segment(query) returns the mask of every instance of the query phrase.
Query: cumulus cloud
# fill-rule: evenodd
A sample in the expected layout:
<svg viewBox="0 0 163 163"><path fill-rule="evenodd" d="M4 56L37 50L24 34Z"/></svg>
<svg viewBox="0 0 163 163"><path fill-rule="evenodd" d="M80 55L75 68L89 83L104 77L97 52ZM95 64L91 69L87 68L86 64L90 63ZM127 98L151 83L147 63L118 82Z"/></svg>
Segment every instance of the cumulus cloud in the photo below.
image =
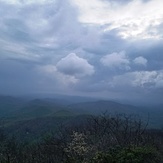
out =
<svg viewBox="0 0 163 163"><path fill-rule="evenodd" d="M72 53L63 58L58 62L56 66L57 70L63 73L64 74L65 74L78 77L82 77L87 75L91 75L95 72L94 67L90 64L89 64L87 60L79 57L74 53Z"/></svg>
<svg viewBox="0 0 163 163"><path fill-rule="evenodd" d="M128 70L130 69L130 65L129 67L130 62L129 59L125 53L126 52L122 52L118 53L115 53L109 54L101 58L101 60L100 60L103 65L108 67L111 68L116 68Z"/></svg>
<svg viewBox="0 0 163 163"><path fill-rule="evenodd" d="M147 59L141 56L140 56L136 58L135 58L133 62L138 65L141 65L146 66L148 61L147 60Z"/></svg>

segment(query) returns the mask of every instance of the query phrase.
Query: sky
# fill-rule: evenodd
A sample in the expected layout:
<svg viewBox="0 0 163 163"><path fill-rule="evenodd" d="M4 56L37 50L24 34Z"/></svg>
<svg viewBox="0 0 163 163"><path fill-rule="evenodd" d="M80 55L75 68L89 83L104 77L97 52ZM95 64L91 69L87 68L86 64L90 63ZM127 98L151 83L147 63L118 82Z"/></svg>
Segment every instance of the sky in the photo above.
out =
<svg viewBox="0 0 163 163"><path fill-rule="evenodd" d="M65 0L0 0L0 94L6 94L10 95L37 93L57 93L73 95L90 96L101 97L111 99L120 99L159 103L162 103L163 91L163 0Z"/></svg>

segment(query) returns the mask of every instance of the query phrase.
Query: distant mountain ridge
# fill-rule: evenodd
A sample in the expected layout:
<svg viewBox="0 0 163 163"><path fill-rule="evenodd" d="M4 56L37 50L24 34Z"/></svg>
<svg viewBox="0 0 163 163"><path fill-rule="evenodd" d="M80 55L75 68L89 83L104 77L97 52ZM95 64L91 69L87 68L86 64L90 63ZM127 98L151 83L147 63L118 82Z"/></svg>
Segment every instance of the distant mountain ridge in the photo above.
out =
<svg viewBox="0 0 163 163"><path fill-rule="evenodd" d="M117 102L112 101L100 100L99 101L91 102L86 102L74 104L68 106L70 110L71 108L72 110L80 112L83 111L87 113L94 114L99 114L103 112L114 113L122 113L135 114L141 111L139 107L133 106L131 105L121 104Z"/></svg>
<svg viewBox="0 0 163 163"><path fill-rule="evenodd" d="M50 115L54 115L54 113L60 110L68 110L78 114L99 114L106 111L113 113L114 112L133 113L137 113L138 109L137 107L130 105L121 104L117 102L111 101L102 100L86 102L81 102L77 103L76 101L71 102L72 104L67 103L67 105L66 106L65 101L68 99L63 99L64 102L62 103L62 99L61 98L57 99L49 99L51 98L40 99L38 98L30 100L25 100L23 99L10 96L0 96L0 118L1 116L5 116L9 117L12 116L19 117L27 117L29 116L34 117L38 117Z"/></svg>
<svg viewBox="0 0 163 163"><path fill-rule="evenodd" d="M151 108L138 107L136 106L126 104L122 104L118 102L106 100L100 100L90 99L92 101L86 101L90 98L86 98L78 99L81 97L76 97L77 101L71 96L72 97L63 96L63 100L61 96L54 98L38 98L28 99L9 96L2 96L1 94L0 99L0 118L4 119L11 124L14 121L18 121L29 120L37 118L50 117L74 117L78 115L98 115L106 112L108 114L136 114L140 115L145 119L147 119L148 113L150 116L150 120L154 127L155 126L163 126L163 108L160 107L155 109Z"/></svg>
<svg viewBox="0 0 163 163"><path fill-rule="evenodd" d="M17 110L23 107L26 103L26 101L24 99L20 98L18 98L10 96L4 96L0 95L0 117L5 116L9 115L7 114L12 114L12 112Z"/></svg>

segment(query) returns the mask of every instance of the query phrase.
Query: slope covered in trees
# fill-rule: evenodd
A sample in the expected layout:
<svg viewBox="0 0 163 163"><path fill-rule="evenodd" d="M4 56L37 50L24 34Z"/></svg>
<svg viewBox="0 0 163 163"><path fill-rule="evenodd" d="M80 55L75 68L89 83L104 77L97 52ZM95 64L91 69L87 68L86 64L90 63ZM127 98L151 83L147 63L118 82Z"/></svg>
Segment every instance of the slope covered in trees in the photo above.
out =
<svg viewBox="0 0 163 163"><path fill-rule="evenodd" d="M163 147L163 132L160 130L151 130L147 129L147 124L143 124L143 122L137 117L133 116L119 115L118 114L114 116L109 115L93 116L89 116L79 123L75 123L71 121L71 123L60 123L57 128L53 131L48 131L40 137L39 141L19 141L17 136L13 137L9 137L3 133L3 131L0 132L0 161L4 163L54 163L52 162L59 163L103 163L162 163Z"/></svg>
<svg viewBox="0 0 163 163"><path fill-rule="evenodd" d="M162 124L161 118L162 109L157 109L153 110L119 103L111 101L86 101L70 102L70 100L62 103L60 99L23 99L6 96L0 96L0 162L5 163L76 163L156 163L162 163L163 149L163 132L160 128ZM148 112L152 113L153 120L148 113Z"/></svg>

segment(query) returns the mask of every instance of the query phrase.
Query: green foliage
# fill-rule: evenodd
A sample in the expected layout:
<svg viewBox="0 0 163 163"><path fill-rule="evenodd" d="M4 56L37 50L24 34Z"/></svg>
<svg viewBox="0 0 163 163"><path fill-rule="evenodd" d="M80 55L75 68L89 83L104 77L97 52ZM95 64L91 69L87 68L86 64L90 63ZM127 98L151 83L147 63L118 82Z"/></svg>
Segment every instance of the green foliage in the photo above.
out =
<svg viewBox="0 0 163 163"><path fill-rule="evenodd" d="M117 157L120 162L121 163L131 163L129 162L136 163L159 163L160 159L159 161L159 154L155 148L151 147L139 147L132 149L133 148L129 149L131 148L128 149L124 149L121 151L120 152L117 156Z"/></svg>
<svg viewBox="0 0 163 163"><path fill-rule="evenodd" d="M138 147L134 148L123 148L116 150L113 151L116 153L114 153L111 151L110 151L106 153L102 152L96 154L96 156L92 159L91 163L160 163L160 156L157 150L153 147Z"/></svg>
<svg viewBox="0 0 163 163"><path fill-rule="evenodd" d="M20 141L19 137L19 133L15 134L16 138L9 135L2 130L0 130L0 162L3 163L72 163L161 163L160 157L163 152L162 145L163 139L162 135L162 131L155 131L149 130L145 128L140 120L138 121L135 119L125 116L118 116L114 117L104 116L92 117L85 122L86 118L81 122L78 116L75 121L71 121L71 124L68 117L63 117L64 121L59 117L56 116L52 122L49 117L42 119L34 119L31 124L31 120L27 124L25 123L26 128L24 137L33 133L36 137L37 132L40 139L36 141L34 139L27 141ZM42 137L39 133L39 130L43 132ZM29 129L29 123L31 127L29 131ZM62 123L66 121L68 123ZM18 127L22 127L20 124Z"/></svg>
<svg viewBox="0 0 163 163"><path fill-rule="evenodd" d="M104 153L100 152L98 153L97 153L93 159L92 158L91 163L114 163L113 156L109 153Z"/></svg>

